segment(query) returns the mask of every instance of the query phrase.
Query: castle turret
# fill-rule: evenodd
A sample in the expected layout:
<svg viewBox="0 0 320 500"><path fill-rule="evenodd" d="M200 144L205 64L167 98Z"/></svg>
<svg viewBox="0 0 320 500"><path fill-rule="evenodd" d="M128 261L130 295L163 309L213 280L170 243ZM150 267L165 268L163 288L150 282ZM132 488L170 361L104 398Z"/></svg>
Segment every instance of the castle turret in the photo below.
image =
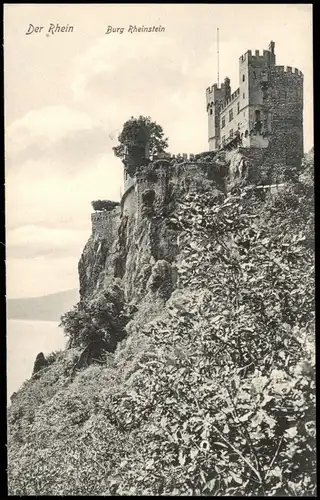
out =
<svg viewBox="0 0 320 500"><path fill-rule="evenodd" d="M221 104L225 98L225 84L223 83L219 89L216 83L210 87L206 89L206 108L208 116L209 147L210 152L218 149L220 144L220 110Z"/></svg>
<svg viewBox="0 0 320 500"><path fill-rule="evenodd" d="M128 135L124 145L125 152L123 160L124 168L124 183L126 188L127 182L131 182L131 179L134 175L137 169L140 166L148 162L149 156L149 132L146 126L140 126L133 129Z"/></svg>
<svg viewBox="0 0 320 500"><path fill-rule="evenodd" d="M271 128L274 153L281 159L283 164L289 167L300 164L303 154L303 82L304 78L302 72L296 68L280 66L274 66L270 72L270 84L267 89L264 101L266 107L269 111L271 118Z"/></svg>

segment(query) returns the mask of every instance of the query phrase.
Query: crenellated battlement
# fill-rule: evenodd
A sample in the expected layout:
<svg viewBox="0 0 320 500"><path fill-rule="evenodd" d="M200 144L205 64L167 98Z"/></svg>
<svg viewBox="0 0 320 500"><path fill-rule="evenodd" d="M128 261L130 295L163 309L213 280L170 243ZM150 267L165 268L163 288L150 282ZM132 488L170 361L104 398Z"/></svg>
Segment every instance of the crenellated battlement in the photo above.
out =
<svg viewBox="0 0 320 500"><path fill-rule="evenodd" d="M177 159L192 160L194 159L195 155L194 153L180 153L172 154L168 152L165 152L158 155L154 158L154 160L169 159Z"/></svg>
<svg viewBox="0 0 320 500"><path fill-rule="evenodd" d="M178 154L174 154L170 155L170 158L173 159L181 159L181 158L185 160L194 160L195 156L193 153L176 153Z"/></svg>
<svg viewBox="0 0 320 500"><path fill-rule="evenodd" d="M109 212L95 212L91 214L91 221L94 223L99 221L103 221L108 219L109 217Z"/></svg>
<svg viewBox="0 0 320 500"><path fill-rule="evenodd" d="M252 51L253 50L248 50L245 54L241 55L239 59L240 63L242 63L246 61L250 63L256 63L260 65L262 63L268 63L273 55L270 50L265 50L261 53L260 54L260 50L256 50ZM254 51L254 56L253 54Z"/></svg>
<svg viewBox="0 0 320 500"><path fill-rule="evenodd" d="M275 65L274 70L277 73L281 73L292 74L293 76L297 76L301 78L303 78L304 75L303 74L299 69L289 66L276 66Z"/></svg>
<svg viewBox="0 0 320 500"><path fill-rule="evenodd" d="M212 94L210 93L214 92L214 90L221 90L221 88L218 89L218 88L217 84L213 84L210 88L210 86L206 89L206 93L208 94Z"/></svg>
<svg viewBox="0 0 320 500"><path fill-rule="evenodd" d="M226 86L225 83L221 83L221 87L218 87L217 83L216 83L206 89L206 98L207 104L212 104L217 100L219 101L223 99L225 95L226 90Z"/></svg>
<svg viewBox="0 0 320 500"><path fill-rule="evenodd" d="M116 220L119 216L119 207L116 207L114 210L108 211L95 212L91 214L92 230L92 234L97 236L101 238L108 238L111 232Z"/></svg>
<svg viewBox="0 0 320 500"><path fill-rule="evenodd" d="M231 97L223 102L220 108L220 112L221 112L230 104L239 97L240 93L240 88L238 88L232 95L231 93Z"/></svg>

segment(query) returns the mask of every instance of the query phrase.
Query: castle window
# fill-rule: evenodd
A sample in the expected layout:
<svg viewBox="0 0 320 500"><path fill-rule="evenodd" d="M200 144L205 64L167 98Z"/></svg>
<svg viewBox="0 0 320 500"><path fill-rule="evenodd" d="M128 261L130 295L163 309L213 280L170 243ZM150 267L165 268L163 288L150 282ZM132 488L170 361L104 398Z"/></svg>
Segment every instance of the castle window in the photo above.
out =
<svg viewBox="0 0 320 500"><path fill-rule="evenodd" d="M233 129L231 129L229 133L229 137L232 138L233 136Z"/></svg>
<svg viewBox="0 0 320 500"><path fill-rule="evenodd" d="M225 136L222 136L222 143L226 142L225 141Z"/></svg>
<svg viewBox="0 0 320 500"><path fill-rule="evenodd" d="M242 79L243 83L245 80L245 75L243 74Z"/></svg>
<svg viewBox="0 0 320 500"><path fill-rule="evenodd" d="M261 81L263 82L267 82L268 80L268 75L266 70L262 70L260 74Z"/></svg>
<svg viewBox="0 0 320 500"><path fill-rule="evenodd" d="M237 106L237 112L239 115L240 111L240 104L238 101Z"/></svg>
<svg viewBox="0 0 320 500"><path fill-rule="evenodd" d="M245 93L243 93L243 99L245 99Z"/></svg>
<svg viewBox="0 0 320 500"><path fill-rule="evenodd" d="M213 111L211 107L210 110L210 115L212 115Z"/></svg>
<svg viewBox="0 0 320 500"><path fill-rule="evenodd" d="M233 110L232 108L229 112L229 122L233 120Z"/></svg>
<svg viewBox="0 0 320 500"><path fill-rule="evenodd" d="M256 110L255 113L255 120L256 122L260 121L260 110Z"/></svg>
<svg viewBox="0 0 320 500"><path fill-rule="evenodd" d="M247 139L248 135L248 130L246 130L245 132L245 136Z"/></svg>
<svg viewBox="0 0 320 500"><path fill-rule="evenodd" d="M221 128L224 128L225 126L225 117L222 117L221 122Z"/></svg>
<svg viewBox="0 0 320 500"><path fill-rule="evenodd" d="M256 73L257 72L253 71L253 79L256 79Z"/></svg>

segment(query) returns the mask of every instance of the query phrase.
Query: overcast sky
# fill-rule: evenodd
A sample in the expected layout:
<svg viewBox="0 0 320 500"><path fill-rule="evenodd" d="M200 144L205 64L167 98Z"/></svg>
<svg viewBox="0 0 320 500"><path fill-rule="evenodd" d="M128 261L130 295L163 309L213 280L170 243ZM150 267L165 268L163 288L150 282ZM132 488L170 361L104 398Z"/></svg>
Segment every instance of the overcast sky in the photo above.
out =
<svg viewBox="0 0 320 500"><path fill-rule="evenodd" d="M217 81L216 30L220 32L220 81L227 75L231 78L232 92L238 87L238 59L246 50L267 49L271 39L275 41L277 64L298 67L304 74L304 111L305 151L313 146L313 116L312 5L294 4L185 5L29 4L5 4L4 37L6 158L7 287L7 297L23 297L47 294L78 286L77 264L83 248L90 234L91 201L95 199L119 200L122 183L122 164L113 156L111 148L124 121L132 115L148 115L162 125L169 138L169 150L173 153L207 151L207 125L205 89ZM127 33L128 25L163 26L166 32L142 33ZM74 27L74 31L47 35L50 23ZM26 34L30 24L43 27L40 33ZM124 33L105 34L109 25L115 28L125 28Z"/></svg>

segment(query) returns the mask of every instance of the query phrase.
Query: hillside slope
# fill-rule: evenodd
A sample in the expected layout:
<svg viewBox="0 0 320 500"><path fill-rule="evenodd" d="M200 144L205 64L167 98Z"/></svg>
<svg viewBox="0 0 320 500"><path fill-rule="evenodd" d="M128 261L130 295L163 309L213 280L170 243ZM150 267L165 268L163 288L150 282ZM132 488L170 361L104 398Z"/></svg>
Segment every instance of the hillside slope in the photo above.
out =
<svg viewBox="0 0 320 500"><path fill-rule="evenodd" d="M166 201L166 211L144 216L138 224L122 220L118 234L116 255L109 251L116 242L105 242L106 259L97 256L97 243L93 237L87 245L85 262L93 261L96 285L62 321L71 341L68 350L52 358L50 365L25 384L14 400L8 414L9 495L215 495L250 496L255 495L314 496L316 481L315 440L314 317L313 208L312 167L309 162L301 179L289 182L284 190L273 196L240 182L226 191L207 176L191 169L171 187L171 199ZM82 365L84 348L92 342L95 347ZM80 281L88 279L79 265Z"/></svg>

